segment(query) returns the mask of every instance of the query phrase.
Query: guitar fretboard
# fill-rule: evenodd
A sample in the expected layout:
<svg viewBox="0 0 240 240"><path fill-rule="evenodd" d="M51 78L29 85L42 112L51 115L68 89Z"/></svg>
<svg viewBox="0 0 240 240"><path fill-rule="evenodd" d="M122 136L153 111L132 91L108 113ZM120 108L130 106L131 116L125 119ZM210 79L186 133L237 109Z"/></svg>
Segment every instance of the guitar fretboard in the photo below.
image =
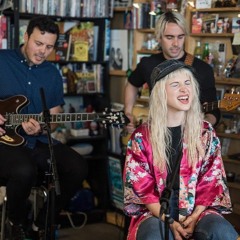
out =
<svg viewBox="0 0 240 240"><path fill-rule="evenodd" d="M50 122L52 123L71 122L81 122L97 120L98 118L98 114L94 113L62 113L60 114L52 114L50 118ZM44 123L44 119L42 115L36 114L11 114L6 116L7 120L8 118L6 125L20 125L22 122L27 121L31 118L32 118L39 122L40 123Z"/></svg>
<svg viewBox="0 0 240 240"><path fill-rule="evenodd" d="M204 112L208 112L213 110L219 108L219 101L215 101L213 102L212 102L202 105L202 111Z"/></svg>

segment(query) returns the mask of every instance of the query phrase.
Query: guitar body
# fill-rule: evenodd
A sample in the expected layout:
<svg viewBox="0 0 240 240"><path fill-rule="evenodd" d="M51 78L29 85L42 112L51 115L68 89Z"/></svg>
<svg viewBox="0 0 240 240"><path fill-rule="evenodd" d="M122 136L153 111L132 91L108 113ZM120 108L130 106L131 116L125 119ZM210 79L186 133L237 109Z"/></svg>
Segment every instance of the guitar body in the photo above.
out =
<svg viewBox="0 0 240 240"><path fill-rule="evenodd" d="M17 95L12 97L11 97L4 100L0 100L0 114L4 116L4 117L9 114L15 114L19 112L22 108L28 104L28 101L26 97L22 95ZM12 146L19 146L23 144L24 142L24 138L18 134L18 128L21 126L8 126L8 124L6 121L4 128L6 130L6 134L5 135L0 137L0 143L4 143L4 144Z"/></svg>

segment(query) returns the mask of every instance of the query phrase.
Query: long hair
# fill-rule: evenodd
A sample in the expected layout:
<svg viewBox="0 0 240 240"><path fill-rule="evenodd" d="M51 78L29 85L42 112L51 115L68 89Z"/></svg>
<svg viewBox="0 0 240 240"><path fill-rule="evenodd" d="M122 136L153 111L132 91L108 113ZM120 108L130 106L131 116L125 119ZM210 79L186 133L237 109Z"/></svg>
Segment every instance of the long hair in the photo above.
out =
<svg viewBox="0 0 240 240"><path fill-rule="evenodd" d="M152 147L154 163L157 166L162 170L166 169L166 167L170 167L168 156L171 150L172 137L169 130L167 126L167 113L168 109L167 104L167 96L165 88L168 80L175 77L179 74L185 74L191 81L193 90L192 95L193 95L193 99L189 110L185 112L185 117L181 125L182 129L182 138L187 145L187 153L190 166L194 164L197 160L200 143L201 130L202 126L203 116L199 99L199 92L198 83L195 77L190 70L185 68L181 68L169 74L161 80L157 81L151 93L150 98L150 102L148 119L148 123L150 134L150 139Z"/></svg>
<svg viewBox="0 0 240 240"><path fill-rule="evenodd" d="M184 32L187 37L188 33L186 22L184 18L180 13L176 12L167 12L163 14L162 14L158 20L156 24L155 31L155 35L157 39L161 39L162 35L163 36L167 23L174 23L178 25Z"/></svg>

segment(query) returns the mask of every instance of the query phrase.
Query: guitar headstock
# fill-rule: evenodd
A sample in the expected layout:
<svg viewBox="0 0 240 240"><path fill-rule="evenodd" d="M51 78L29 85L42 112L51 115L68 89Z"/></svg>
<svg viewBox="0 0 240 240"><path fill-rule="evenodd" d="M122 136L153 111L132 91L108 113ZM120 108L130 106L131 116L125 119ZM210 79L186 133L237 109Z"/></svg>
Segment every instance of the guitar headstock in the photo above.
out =
<svg viewBox="0 0 240 240"><path fill-rule="evenodd" d="M125 125L129 123L129 119L126 116L123 111L112 111L106 108L105 111L103 111L101 115L98 115L98 118L96 120L101 122L102 124L107 125L121 126Z"/></svg>
<svg viewBox="0 0 240 240"><path fill-rule="evenodd" d="M223 98L224 99L220 100L220 104L219 108L225 109L226 111L230 111L236 109L240 104L240 94L230 93L225 93Z"/></svg>

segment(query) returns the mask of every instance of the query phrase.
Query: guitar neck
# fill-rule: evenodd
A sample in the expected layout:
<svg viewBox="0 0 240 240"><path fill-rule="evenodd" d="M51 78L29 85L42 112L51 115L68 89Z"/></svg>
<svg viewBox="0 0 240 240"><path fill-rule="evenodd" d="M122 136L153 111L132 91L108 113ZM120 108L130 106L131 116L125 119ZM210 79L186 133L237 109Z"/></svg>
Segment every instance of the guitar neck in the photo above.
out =
<svg viewBox="0 0 240 240"><path fill-rule="evenodd" d="M85 122L90 121L97 120L99 115L95 113L60 113L58 114L51 114L50 119L50 123L54 123L73 122ZM8 121L10 125L20 125L22 122L27 121L31 118L32 118L39 122L40 123L44 123L44 118L42 115L36 114L10 114L12 115L8 116Z"/></svg>
<svg viewBox="0 0 240 240"><path fill-rule="evenodd" d="M202 110L204 113L207 112L217 109L220 107L221 100L218 101L210 102L202 105Z"/></svg>

